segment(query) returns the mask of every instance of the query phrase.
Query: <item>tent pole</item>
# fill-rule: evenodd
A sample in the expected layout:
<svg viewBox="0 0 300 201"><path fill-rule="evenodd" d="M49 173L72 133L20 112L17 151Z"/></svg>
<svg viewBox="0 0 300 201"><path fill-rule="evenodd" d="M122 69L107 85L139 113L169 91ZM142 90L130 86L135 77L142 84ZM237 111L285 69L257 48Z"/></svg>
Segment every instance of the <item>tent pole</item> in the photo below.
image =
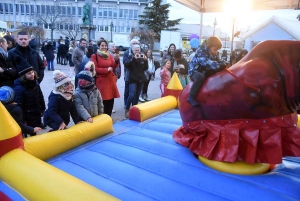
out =
<svg viewBox="0 0 300 201"><path fill-rule="evenodd" d="M201 16L200 23L200 30L199 39L201 45L202 33L202 29L203 19L204 5L204 0L201 0L200 5L200 18Z"/></svg>
<svg viewBox="0 0 300 201"><path fill-rule="evenodd" d="M233 17L232 31L231 45L231 54L233 50L234 33L235 23L236 17Z"/></svg>

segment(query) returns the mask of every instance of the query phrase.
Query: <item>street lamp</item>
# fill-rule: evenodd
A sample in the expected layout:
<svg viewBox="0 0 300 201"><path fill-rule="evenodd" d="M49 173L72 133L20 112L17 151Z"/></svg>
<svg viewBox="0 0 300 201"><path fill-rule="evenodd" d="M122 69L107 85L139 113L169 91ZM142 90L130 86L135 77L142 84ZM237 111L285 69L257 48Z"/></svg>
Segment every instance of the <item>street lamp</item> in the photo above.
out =
<svg viewBox="0 0 300 201"><path fill-rule="evenodd" d="M111 42L113 42L112 37L112 33L114 25L112 21L111 21L110 25L111 31Z"/></svg>
<svg viewBox="0 0 300 201"><path fill-rule="evenodd" d="M214 24L213 36L215 35L215 26L217 25L216 16L214 22L213 26Z"/></svg>

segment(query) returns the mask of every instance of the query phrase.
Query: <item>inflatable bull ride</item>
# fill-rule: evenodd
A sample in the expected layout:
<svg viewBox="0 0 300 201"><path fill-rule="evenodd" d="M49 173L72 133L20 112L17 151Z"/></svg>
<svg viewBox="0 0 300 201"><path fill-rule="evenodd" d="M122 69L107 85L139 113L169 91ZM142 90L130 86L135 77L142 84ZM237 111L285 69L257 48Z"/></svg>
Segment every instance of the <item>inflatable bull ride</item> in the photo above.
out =
<svg viewBox="0 0 300 201"><path fill-rule="evenodd" d="M269 164L281 164L283 156L300 156L300 132L297 126L297 111L299 107L300 87L299 71L300 67L300 41L266 41L259 44L238 63L208 78L197 95L196 100L200 103L200 107L192 107L187 100L192 83L184 88L179 98L179 108L183 126L174 132L173 137L176 142L188 148L196 154L202 162L214 168L233 173L244 174L254 174L266 172L269 168Z"/></svg>

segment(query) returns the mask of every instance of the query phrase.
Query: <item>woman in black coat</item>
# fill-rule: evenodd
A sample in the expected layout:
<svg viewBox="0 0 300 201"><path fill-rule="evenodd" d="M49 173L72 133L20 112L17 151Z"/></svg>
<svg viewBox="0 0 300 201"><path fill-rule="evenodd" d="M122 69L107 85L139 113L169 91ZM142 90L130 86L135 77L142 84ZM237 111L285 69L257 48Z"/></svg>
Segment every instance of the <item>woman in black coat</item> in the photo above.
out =
<svg viewBox="0 0 300 201"><path fill-rule="evenodd" d="M48 71L52 70L53 72L54 70L54 58L55 58L53 49L54 49L51 41L50 41L46 43L48 44L44 47L44 54L46 58L47 62Z"/></svg>
<svg viewBox="0 0 300 201"><path fill-rule="evenodd" d="M63 65L67 65L67 61L66 59L68 50L67 52L66 47L63 41L62 40L58 47L58 54L60 57L60 64Z"/></svg>
<svg viewBox="0 0 300 201"><path fill-rule="evenodd" d="M17 70L10 62L10 61L7 56L7 49L8 45L6 39L4 38L0 38L0 87L3 86L8 86L13 87L14 81L17 77Z"/></svg>

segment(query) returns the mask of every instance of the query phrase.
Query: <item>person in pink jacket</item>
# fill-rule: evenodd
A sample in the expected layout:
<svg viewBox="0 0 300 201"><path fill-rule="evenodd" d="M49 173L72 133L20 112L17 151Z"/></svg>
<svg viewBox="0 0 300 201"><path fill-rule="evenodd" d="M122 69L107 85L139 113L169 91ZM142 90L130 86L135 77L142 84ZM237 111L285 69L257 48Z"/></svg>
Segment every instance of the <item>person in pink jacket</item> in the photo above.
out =
<svg viewBox="0 0 300 201"><path fill-rule="evenodd" d="M91 58L95 65L96 75L95 83L101 94L103 101L104 109L104 113L110 116L111 116L112 111L114 104L114 98L119 98L120 96L116 83L117 78L114 74L112 70L118 67L119 57L119 55L114 55L114 58L108 51L108 45L106 41L105 40L101 40L97 43L99 50L98 48L97 53L92 55Z"/></svg>
<svg viewBox="0 0 300 201"><path fill-rule="evenodd" d="M163 64L162 68L160 72L161 81L160 85L161 95L162 93L161 97L164 97L165 95L166 89L169 82L171 78L171 71L170 73L171 61L169 59L165 59L162 64Z"/></svg>

